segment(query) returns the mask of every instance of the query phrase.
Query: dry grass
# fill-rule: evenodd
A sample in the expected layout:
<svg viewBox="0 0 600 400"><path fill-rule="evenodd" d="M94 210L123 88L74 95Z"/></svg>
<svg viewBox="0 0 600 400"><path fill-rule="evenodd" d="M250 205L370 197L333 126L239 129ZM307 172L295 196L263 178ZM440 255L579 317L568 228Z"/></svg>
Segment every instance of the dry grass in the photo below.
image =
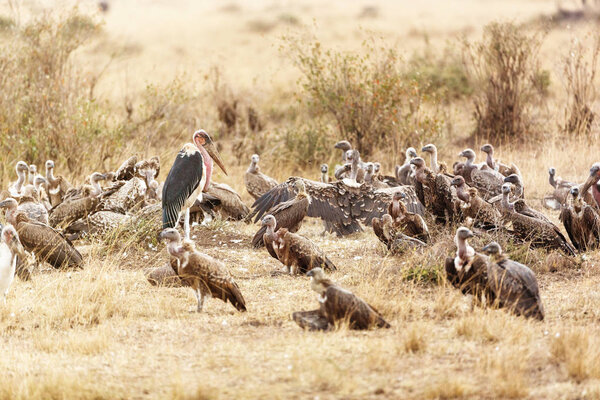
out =
<svg viewBox="0 0 600 400"><path fill-rule="evenodd" d="M316 295L310 291L308 278L270 275L279 265L263 251L250 249L249 241L257 226L218 221L192 232L200 249L226 262L245 296L249 311L243 315L218 300L207 300L204 314L190 314L195 302L191 289L149 286L141 270L166 263L164 247L155 248L151 228L138 226L113 233L108 240L92 239L79 243L87 261L83 271L37 270L30 282L14 282L6 307L0 307L1 379L0 398L175 398L179 399L276 398L429 398L599 398L598 323L600 319L600 251L572 261L554 253L508 245L509 254L532 267L538 275L547 317L544 322L528 321L501 310L483 310L439 280L443 258L452 252L452 234L436 231L436 244L426 254L387 255L370 231L342 239L320 235L322 224L311 220L301 230L327 252L340 269L331 276L381 311L393 328L356 333L342 326L330 333L303 332L290 319L291 312L317 307ZM101 162L86 159L78 166L86 172L99 165L106 169L118 166L121 153L159 154L164 166L160 179L164 179L175 154L194 128L203 127L215 133L230 174L217 173L214 180L230 184L250 204L241 177L248 164L247 153L260 152L263 171L281 181L294 173L318 179L321 157L334 164L339 159L319 134L323 122L295 104L298 73L291 61L280 55L278 37L287 32L315 34L328 48L360 52L362 40L375 36L405 55L421 54L425 37L428 51L438 55L427 68L437 69L448 38L462 33L472 40L480 38L483 25L498 18L528 20L554 8L538 1L463 1L459 19L454 6L443 2L407 6L401 2L358 4L304 0L284 7L264 2L215 4L186 1L186 13L181 12L180 2L147 1L141 9L138 1L116 1L102 24L103 35L69 55L74 69L98 79L93 94L113 111L106 125L119 124L135 138L116 145L117 154ZM582 181L598 155L588 138L580 137L567 141L555 129L563 122L564 92L551 85L548 105L538 108L548 133L542 144L506 142L497 145L497 159L516 162L524 174L527 201L535 208L548 190L547 168L553 165L564 179ZM468 139L473 125L468 93L443 105L445 135L439 139L440 159L450 164L464 147L479 148L482 143ZM236 123L230 134L218 118L216 96L229 102L239 98L242 117L251 105L264 120L264 128L252 133ZM540 62L552 73L572 35L584 33L591 27L584 22L567 30L559 27L549 33L540 51ZM380 157L386 172L402 159L398 148L386 145L374 149L373 157ZM15 17L0 4L1 21L27 21L27 10ZM79 183L83 178L58 159L57 170ZM315 157L297 166L280 161L283 157ZM366 8L377 10L376 17L357 19ZM138 49L113 57L113 51L133 45ZM473 241L477 247L496 237L485 235ZM273 135L288 133L288 141L273 143ZM424 145L426 138L414 134L413 147ZM12 170L2 170L2 182L13 180ZM216 83L214 65L224 79ZM327 150L315 156L315 144ZM315 18L314 27L301 26Z"/></svg>

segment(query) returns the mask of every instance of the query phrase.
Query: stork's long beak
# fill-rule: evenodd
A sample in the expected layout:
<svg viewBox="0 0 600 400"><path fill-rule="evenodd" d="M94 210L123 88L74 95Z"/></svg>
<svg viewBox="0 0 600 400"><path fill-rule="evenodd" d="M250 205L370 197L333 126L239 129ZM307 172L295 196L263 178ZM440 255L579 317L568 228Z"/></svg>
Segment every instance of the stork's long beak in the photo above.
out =
<svg viewBox="0 0 600 400"><path fill-rule="evenodd" d="M228 174L219 153L216 148L212 142L208 142L204 144L204 147L213 160L220 168L225 174L225 175L229 175Z"/></svg>
<svg viewBox="0 0 600 400"><path fill-rule="evenodd" d="M588 178L579 192L584 194L587 193L588 189L597 182L600 178L599 173L600 175L600 170L596 169L597 168L593 168L589 171L591 172Z"/></svg>

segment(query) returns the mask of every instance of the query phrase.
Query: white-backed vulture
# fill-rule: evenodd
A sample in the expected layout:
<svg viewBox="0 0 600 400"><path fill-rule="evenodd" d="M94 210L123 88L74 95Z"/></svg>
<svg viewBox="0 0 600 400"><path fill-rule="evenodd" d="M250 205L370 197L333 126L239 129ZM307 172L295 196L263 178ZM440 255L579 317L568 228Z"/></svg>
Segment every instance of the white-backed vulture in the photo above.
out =
<svg viewBox="0 0 600 400"><path fill-rule="evenodd" d="M490 144L484 144L480 150L487 154L486 163L488 167L498 172L506 177L513 174L521 175L520 171L517 166L513 163L509 166L498 161L494 159L494 147Z"/></svg>
<svg viewBox="0 0 600 400"><path fill-rule="evenodd" d="M421 157L417 157L410 161L416 168L416 182L415 186L417 194L427 209L435 217L436 222L446 224L455 219L455 211L454 198L449 179L441 173L435 174L430 169L425 166L425 162Z"/></svg>
<svg viewBox="0 0 600 400"><path fill-rule="evenodd" d="M46 191L49 197L50 202L52 207L56 206L62 202L64 197L68 190L72 188L72 186L66 179L61 176L54 176L54 172L55 164L53 160L47 160L45 165L46 169Z"/></svg>
<svg viewBox="0 0 600 400"><path fill-rule="evenodd" d="M395 192L392 198L392 202L389 204L387 212L391 217L395 226L408 236L416 238L426 243L430 241L430 234L426 223L421 215L414 213L409 213L403 200L407 196L402 192Z"/></svg>
<svg viewBox="0 0 600 400"><path fill-rule="evenodd" d="M17 181L14 182L9 186L8 191L11 197L19 198L22 194L22 190L27 183L27 175L29 168L27 164L23 161L19 161L16 165Z"/></svg>
<svg viewBox="0 0 600 400"><path fill-rule="evenodd" d="M258 164L260 159L258 153L251 156L251 163L244 176L244 183L248 192L255 200L257 199L270 190L278 184L276 180L262 173Z"/></svg>
<svg viewBox="0 0 600 400"><path fill-rule="evenodd" d="M179 261L177 269L177 273L181 280L183 285L191 287L194 291L197 297L198 302L196 311L201 313L205 297L208 296L219 299L225 302L229 301L238 311L246 311L246 304L238 285L229 273L224 263L212 257L197 251L193 242L187 240L182 243L179 233L174 228L168 228L163 230L159 236L159 239L167 241L167 249L170 255Z"/></svg>
<svg viewBox="0 0 600 400"><path fill-rule="evenodd" d="M461 208L463 217L473 219L474 226L487 230L499 228L502 224L502 217L500 211L480 197L476 188L470 188L467 186L463 177L458 174L452 181L452 185L456 187L457 195L461 202Z"/></svg>
<svg viewBox="0 0 600 400"><path fill-rule="evenodd" d="M582 201L579 195L579 188L575 185L570 192L571 195L566 204L561 211L559 218L563 224L574 247L580 251L584 251L596 249L600 246L600 217L596 211L589 205Z"/></svg>
<svg viewBox="0 0 600 400"><path fill-rule="evenodd" d="M396 166L395 173L397 181L401 185L411 185L414 183L414 179L411 177L412 173L412 165L410 161L418 156L415 149L412 147L410 147L406 150L404 163L400 166Z"/></svg>
<svg viewBox="0 0 600 400"><path fill-rule="evenodd" d="M538 284L534 273L526 266L510 259L503 253L499 243L493 242L484 247L481 251L489 255L488 270L487 274L489 287L494 294L496 303L500 308L506 308L515 314L533 318L540 320L544 320L544 309L541 301Z"/></svg>
<svg viewBox="0 0 600 400"><path fill-rule="evenodd" d="M269 214L263 218L262 223L266 230L263 236L263 240L270 255L286 266L287 272L292 275L299 274L305 274L306 272L318 267L330 270L337 270L336 266L316 244L307 238L288 231L288 229L284 228L275 229L277 222L274 216Z"/></svg>
<svg viewBox="0 0 600 400"><path fill-rule="evenodd" d="M212 182L206 193L214 197L219 200L219 205L214 208L214 210L219 212L223 219L227 219L239 221L247 217L250 211L250 210L243 202L240 196L229 185Z"/></svg>
<svg viewBox="0 0 600 400"><path fill-rule="evenodd" d="M48 212L44 205L40 203L39 199L39 195L36 188L32 185L27 185L23 190L23 194L19 200L18 210L23 212L32 220L40 222L44 224L48 224Z"/></svg>
<svg viewBox="0 0 600 400"><path fill-rule="evenodd" d="M319 294L319 299L320 309L310 312L300 312L294 313L292 317L301 327L313 330L330 330L342 323L347 323L350 329L363 330L373 327L384 328L390 328L390 325L376 309L348 290L344 289L325 277L322 269L317 268L310 271L307 275L311 277L311 289Z"/></svg>
<svg viewBox="0 0 600 400"><path fill-rule="evenodd" d="M115 172L114 179L118 181L126 181L131 179L135 176L136 170L136 165L138 161L137 155L133 155L124 161Z"/></svg>

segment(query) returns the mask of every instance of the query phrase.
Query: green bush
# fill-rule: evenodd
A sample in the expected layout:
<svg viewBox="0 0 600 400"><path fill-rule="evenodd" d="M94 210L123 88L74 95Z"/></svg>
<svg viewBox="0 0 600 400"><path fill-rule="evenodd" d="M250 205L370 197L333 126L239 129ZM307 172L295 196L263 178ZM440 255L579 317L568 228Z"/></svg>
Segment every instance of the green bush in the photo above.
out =
<svg viewBox="0 0 600 400"><path fill-rule="evenodd" d="M323 115L331 117L339 138L349 139L363 155L369 156L377 147L395 145L400 146L421 141L425 141L439 134L442 124L435 108L429 109L424 106L427 102L436 103L434 99L423 91L419 81L405 76L402 72L402 65L397 54L393 49L377 48L365 41L362 53L342 52L323 49L318 41L307 43L296 38L287 38L288 47L295 62L302 74L301 84L304 92L300 95L310 114L318 116Z"/></svg>
<svg viewBox="0 0 600 400"><path fill-rule="evenodd" d="M510 23L491 23L485 27L482 40L474 43L464 42L465 64L469 72L475 92L474 101L474 115L476 123L475 133L478 137L500 141L512 138L522 138L527 134L534 133L538 130L533 117L533 106L539 102L540 96L549 84L549 76L541 70L538 57L543 36L538 32L529 35L523 28Z"/></svg>

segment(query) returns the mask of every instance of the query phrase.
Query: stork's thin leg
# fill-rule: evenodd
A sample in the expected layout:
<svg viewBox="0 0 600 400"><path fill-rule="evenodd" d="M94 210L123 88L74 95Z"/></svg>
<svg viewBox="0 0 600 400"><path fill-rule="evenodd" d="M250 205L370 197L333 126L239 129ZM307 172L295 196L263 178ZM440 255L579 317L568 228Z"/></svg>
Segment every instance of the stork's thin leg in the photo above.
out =
<svg viewBox="0 0 600 400"><path fill-rule="evenodd" d="M190 238L190 211L188 207L185 212L184 227L185 237L188 241Z"/></svg>
<svg viewBox="0 0 600 400"><path fill-rule="evenodd" d="M197 312L200 313L202 310L203 306L204 296L200 289L198 288L196 291L196 296L198 300Z"/></svg>

